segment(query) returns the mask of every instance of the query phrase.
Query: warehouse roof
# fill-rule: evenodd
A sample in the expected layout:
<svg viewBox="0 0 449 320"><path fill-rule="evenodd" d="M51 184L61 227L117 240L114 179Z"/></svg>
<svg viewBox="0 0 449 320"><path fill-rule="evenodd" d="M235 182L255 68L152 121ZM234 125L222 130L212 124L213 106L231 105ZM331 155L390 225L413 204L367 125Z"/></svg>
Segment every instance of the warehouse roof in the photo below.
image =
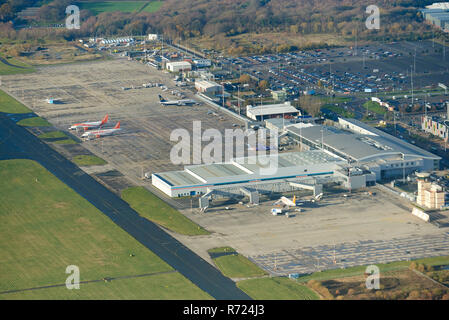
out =
<svg viewBox="0 0 449 320"><path fill-rule="evenodd" d="M299 112L299 111L288 102L281 104L276 104L257 106L250 106L252 105L247 106L247 113L250 113L255 116L269 115L276 114L292 113Z"/></svg>
<svg viewBox="0 0 449 320"><path fill-rule="evenodd" d="M319 125L307 128L303 128L301 131L297 128L289 127L288 130L297 136L302 135L303 139L307 140L318 146L323 142L324 146L343 157L349 157L355 160L367 160L376 156L402 154L419 157L434 159L441 159L441 158L429 152L383 132L377 129L371 127L359 121L351 119L343 119L361 127L363 130L369 130L372 134L363 134L341 129L334 127L323 126Z"/></svg>
<svg viewBox="0 0 449 320"><path fill-rule="evenodd" d="M341 164L343 160L321 150L266 155L266 159L261 156L257 157L247 157L235 159L229 163L221 163L186 166L184 171L177 171L158 173L153 174L173 187L205 185L221 185L257 181L292 178L298 175L305 176L311 176L323 174L331 174L335 167L328 164ZM270 168L268 164L268 157L277 157L277 169L274 173L264 174L261 170L265 168ZM309 167L309 172L305 169Z"/></svg>
<svg viewBox="0 0 449 320"><path fill-rule="evenodd" d="M194 185L202 183L201 182L201 181L195 178L195 177L188 173L184 171L170 171L172 172L167 172L159 173L155 174L164 180L172 186L190 185Z"/></svg>
<svg viewBox="0 0 449 320"><path fill-rule="evenodd" d="M196 80L195 83L195 85L199 85L205 88L217 87L221 87L221 85L217 83L212 81L202 80Z"/></svg>

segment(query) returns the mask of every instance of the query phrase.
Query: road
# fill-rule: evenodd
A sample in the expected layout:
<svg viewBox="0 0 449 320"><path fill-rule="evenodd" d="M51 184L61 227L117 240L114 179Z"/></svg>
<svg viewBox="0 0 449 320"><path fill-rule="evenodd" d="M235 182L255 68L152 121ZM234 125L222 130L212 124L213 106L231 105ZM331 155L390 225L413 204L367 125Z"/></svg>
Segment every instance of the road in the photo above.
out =
<svg viewBox="0 0 449 320"><path fill-rule="evenodd" d="M20 158L31 159L37 161L49 171L96 207L120 227L200 288L216 299L223 300L244 300L251 299L245 293L238 289L232 280L224 276L215 268L152 222L141 217L127 203L80 169L27 130L14 122L22 117L15 115L8 115L0 112L0 160Z"/></svg>

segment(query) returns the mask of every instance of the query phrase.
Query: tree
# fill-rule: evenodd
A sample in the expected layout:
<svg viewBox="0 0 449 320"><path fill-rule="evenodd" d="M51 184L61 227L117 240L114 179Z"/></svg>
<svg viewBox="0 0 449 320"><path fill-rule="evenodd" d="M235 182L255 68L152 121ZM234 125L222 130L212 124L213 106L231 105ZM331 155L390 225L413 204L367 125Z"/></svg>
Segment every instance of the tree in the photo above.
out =
<svg viewBox="0 0 449 320"><path fill-rule="evenodd" d="M0 20L3 21L8 21L12 19L13 15L13 13L11 5L8 3L4 3L0 8Z"/></svg>
<svg viewBox="0 0 449 320"><path fill-rule="evenodd" d="M243 84L245 84L249 83L251 79L249 75L247 74L242 74L239 79L239 82Z"/></svg>
<svg viewBox="0 0 449 320"><path fill-rule="evenodd" d="M310 96L302 96L299 100L299 105L301 109L305 111L310 115L314 117L318 115L320 113L321 105L322 107L322 102L320 98L312 96L308 95Z"/></svg>
<svg viewBox="0 0 449 320"><path fill-rule="evenodd" d="M269 85L267 80L263 80L258 83L258 88L261 90L266 90L268 88L268 84Z"/></svg>

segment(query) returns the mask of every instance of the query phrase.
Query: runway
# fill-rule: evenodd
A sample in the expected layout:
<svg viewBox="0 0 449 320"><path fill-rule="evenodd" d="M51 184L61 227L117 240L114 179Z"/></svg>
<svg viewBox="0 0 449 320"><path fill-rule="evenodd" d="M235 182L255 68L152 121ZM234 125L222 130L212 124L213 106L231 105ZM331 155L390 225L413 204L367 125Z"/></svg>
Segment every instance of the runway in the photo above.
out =
<svg viewBox="0 0 449 320"><path fill-rule="evenodd" d="M124 201L35 136L24 128L16 124L18 115L11 115L0 113L0 160L22 158L35 160L43 166L54 175L91 203L120 227L197 286L217 300L247 300L251 298L235 286L233 281L222 275L219 271L152 222L141 217Z"/></svg>

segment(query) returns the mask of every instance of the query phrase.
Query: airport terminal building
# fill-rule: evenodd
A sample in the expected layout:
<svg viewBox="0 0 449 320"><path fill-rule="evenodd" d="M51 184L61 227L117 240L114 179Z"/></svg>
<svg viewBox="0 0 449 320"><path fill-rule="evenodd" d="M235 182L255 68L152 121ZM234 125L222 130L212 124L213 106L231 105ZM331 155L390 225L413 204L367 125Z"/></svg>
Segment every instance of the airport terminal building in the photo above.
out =
<svg viewBox="0 0 449 320"><path fill-rule="evenodd" d="M318 190L322 190L322 185L331 182L339 183L349 189L357 189L372 185L385 179L402 178L415 171L432 171L438 169L441 158L420 148L356 120L339 118L338 126L326 126L309 123L294 123L285 126L285 132L301 145L301 152L280 153L259 158L255 157L238 158L226 163L221 163L186 166L183 171L152 173L152 184L170 197L177 197L203 195L213 192L228 195L254 192L258 193L281 192L291 191L297 188L313 190L315 194ZM269 173L265 170L270 159L277 163L277 170Z"/></svg>
<svg viewBox="0 0 449 320"><path fill-rule="evenodd" d="M332 155L327 152L319 150L311 150L313 151L285 153L273 155L267 155L258 160L256 156L234 159L228 163L221 163L186 166L183 171L175 171L152 174L152 184L171 197L202 195L214 190L231 193L239 193L241 188L249 188L263 192L291 190L290 182L306 181L313 182L320 178L332 177L335 171L340 169L340 165L345 163L344 159ZM272 161L277 165L277 170L268 172L267 162Z"/></svg>
<svg viewBox="0 0 449 320"><path fill-rule="evenodd" d="M289 134L299 141L305 150L322 149L327 151L334 155L347 160L351 165L355 165L376 174L376 180L379 181L390 178L401 177L414 171L427 171L438 170L441 157L435 155L412 144L381 131L355 119L349 119L339 118L339 126L335 127L316 125L306 127L299 125L291 125L286 128Z"/></svg>

